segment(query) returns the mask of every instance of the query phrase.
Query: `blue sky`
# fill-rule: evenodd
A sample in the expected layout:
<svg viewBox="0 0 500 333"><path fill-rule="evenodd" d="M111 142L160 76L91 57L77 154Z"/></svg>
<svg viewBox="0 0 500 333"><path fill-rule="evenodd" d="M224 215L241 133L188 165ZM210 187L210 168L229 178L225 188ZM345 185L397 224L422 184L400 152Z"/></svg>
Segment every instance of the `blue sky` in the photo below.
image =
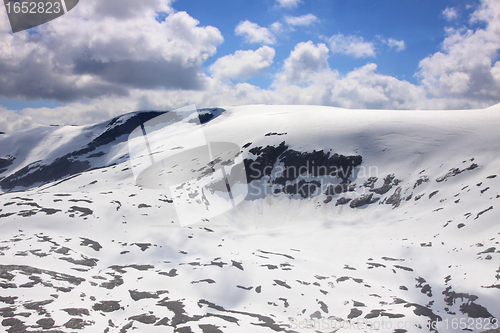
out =
<svg viewBox="0 0 500 333"><path fill-rule="evenodd" d="M459 27L466 25L473 29L478 27L482 24L467 24L470 15L480 4L476 1L403 1L389 0L371 1L361 0L339 1L324 0L299 2L296 7L288 8L278 7L274 1L265 0L259 1L217 1L217 6L211 1L178 1L173 4L174 8L188 12L200 21L202 25L213 25L221 31L225 41L220 45L216 56L207 61L207 66L214 62L218 56L228 55L239 49L256 49L256 44L247 42L240 36L235 36L235 27L242 21L248 20L257 24L268 29L275 21L286 25L286 16L298 17L310 14L314 15L318 20L305 27L294 27L295 31L286 31L276 36L275 70L279 69L279 65L289 56L290 52L297 43L310 40L316 43L325 43L326 39L336 34L351 35L363 38L365 42L373 43L376 52L375 56L355 57L343 54L331 54L329 64L344 74L373 60L377 63L379 72L415 83L419 81L414 77L421 59L440 50L440 46L445 38L445 28L450 26ZM381 39L391 38L405 42L405 49L399 52L384 45ZM455 19L447 20L443 12L448 8L455 8L461 14ZM263 88L271 82L258 81Z"/></svg>
<svg viewBox="0 0 500 333"><path fill-rule="evenodd" d="M500 64L498 56L500 45L500 6L496 0L407 1L385 0L374 1L360 0L339 1L325 0L217 0L143 0L80 0L78 6L66 15L29 31L12 34L5 12L0 13L0 132L51 124L82 124L101 121L122 113L143 109L170 109L194 103L199 107L257 103L276 104L316 104L350 108L401 109L465 109L486 107L500 102Z"/></svg>
<svg viewBox="0 0 500 333"><path fill-rule="evenodd" d="M297 42L311 40L316 43L325 42L325 38L339 33L363 37L365 41L374 42L378 50L376 58L380 71L385 73L409 80L414 80L413 76L418 66L419 61L429 54L438 51L444 38L444 28L450 24L442 14L449 4L455 4L461 8L472 1L397 1L393 0L373 1L360 0L346 1L313 1L300 3L294 8L280 8L272 1L217 1L217 7L210 1L178 1L173 4L175 9L186 11L199 20L202 25L212 25L218 27L226 41L218 48L218 56L228 55L239 49L252 48L252 44L245 41L234 33L235 27L242 21L248 20L266 28L277 22L284 24L286 16L299 16L311 14L317 17L317 21L303 29L298 28L294 31L288 31L277 37L275 62L279 63L286 59ZM330 65L345 73L367 63L367 57L355 58L340 54L330 56ZM391 51L382 46L377 36L402 40L406 43L406 50L400 53ZM470 9L461 13L466 17L451 23L455 25L463 24L470 13ZM217 59L214 57L207 62L208 66Z"/></svg>

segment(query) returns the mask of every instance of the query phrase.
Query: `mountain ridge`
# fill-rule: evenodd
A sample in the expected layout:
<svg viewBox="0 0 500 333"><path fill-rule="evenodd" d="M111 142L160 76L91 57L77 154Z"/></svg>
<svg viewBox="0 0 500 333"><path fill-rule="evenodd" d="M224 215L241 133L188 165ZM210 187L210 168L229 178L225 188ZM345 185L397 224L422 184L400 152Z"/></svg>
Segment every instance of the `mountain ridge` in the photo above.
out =
<svg viewBox="0 0 500 333"><path fill-rule="evenodd" d="M22 188L27 188L37 185L41 185L96 168L101 168L126 161L127 156L123 155L101 164L94 165L88 160L106 155L103 151L95 152L101 147L112 143L115 145L125 143L132 131L143 123L168 111L137 111L118 116L102 123L76 127L82 131L84 139L90 139L86 143L73 145L63 155L47 161L38 160L25 162L21 161L23 166L12 171L8 167L18 158L15 153L2 153L5 155L0 157L0 189L5 190L11 190L17 187ZM29 132L52 132L45 135L49 136L55 132L70 128L69 126L62 126L55 128L45 127L24 131L16 135L32 134ZM212 117L207 117L210 112L217 113L217 108L199 110L203 121L207 121ZM82 135L80 133L72 139L77 142ZM8 135L1 139L7 141L12 137ZM34 142L39 142L41 138L35 138Z"/></svg>

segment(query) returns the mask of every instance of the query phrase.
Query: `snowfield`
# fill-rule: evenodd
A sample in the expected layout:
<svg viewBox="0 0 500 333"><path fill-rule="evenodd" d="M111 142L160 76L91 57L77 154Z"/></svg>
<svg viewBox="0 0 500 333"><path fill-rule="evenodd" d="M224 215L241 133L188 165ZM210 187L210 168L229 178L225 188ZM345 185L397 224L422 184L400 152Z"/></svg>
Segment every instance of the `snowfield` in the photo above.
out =
<svg viewBox="0 0 500 333"><path fill-rule="evenodd" d="M482 332L500 327L500 104L483 110L434 111L351 110L317 106L277 106L253 105L200 110L200 117L204 134L208 142L231 142L241 147L249 193L244 201L221 215L182 228L176 213L175 200L167 190L136 186L127 141L132 130L163 113L159 112L134 112L97 125L38 128L0 136L0 330L11 332L265 332Z"/></svg>

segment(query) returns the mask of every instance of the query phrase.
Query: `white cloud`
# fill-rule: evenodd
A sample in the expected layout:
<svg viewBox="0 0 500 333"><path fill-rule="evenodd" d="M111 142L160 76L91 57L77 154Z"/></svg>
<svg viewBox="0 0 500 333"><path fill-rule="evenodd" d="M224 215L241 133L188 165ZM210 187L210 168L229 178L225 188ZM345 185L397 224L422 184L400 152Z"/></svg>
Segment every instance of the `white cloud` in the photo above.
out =
<svg viewBox="0 0 500 333"><path fill-rule="evenodd" d="M486 29L468 30L458 30L451 28L447 28L447 36L443 43L441 51L422 60L419 65L419 70L417 74L421 79L423 84L430 93L437 97L444 98L465 98L473 102L491 103L498 102L500 95L500 82L496 73L497 67L493 63L497 57L500 46L500 2L493 0L484 0L480 8L472 16L473 21L482 21L486 23Z"/></svg>
<svg viewBox="0 0 500 333"><path fill-rule="evenodd" d="M279 7L290 9L295 8L299 5L298 4L302 2L301 0L276 0L277 2L278 7Z"/></svg>
<svg viewBox="0 0 500 333"><path fill-rule="evenodd" d="M275 34L280 34L284 31L283 24L279 22L273 22L269 27L271 31Z"/></svg>
<svg viewBox="0 0 500 333"><path fill-rule="evenodd" d="M370 63L360 68L354 70L342 76L335 70L331 69L328 64L328 50L325 44L314 45L311 41L304 43L299 43L285 61L282 72L277 75L271 95L266 95L266 100L281 104L316 104L352 108L395 109L412 109L432 107L432 102L427 98L425 89L405 81L399 80L393 77L376 73L377 65Z"/></svg>
<svg viewBox="0 0 500 333"><path fill-rule="evenodd" d="M235 29L235 34L239 36L243 36L246 42L251 43L266 44L271 45L276 43L276 40L273 34L267 28L261 27L257 24L246 20L247 21L240 22Z"/></svg>
<svg viewBox="0 0 500 333"><path fill-rule="evenodd" d="M223 40L219 30L213 27L199 27L199 22L184 12L173 12L169 6L170 1L156 0L147 0L139 4L135 1L127 0L131 7L124 11L121 0L109 0L109 4L96 0L81 1L77 8L66 15L37 28L38 34L24 32L0 35L0 98L53 99L66 102L86 98L95 98L106 95L127 96L132 88L146 89L167 88L200 89L206 84L206 78L201 69L201 65L207 58L215 53L217 47ZM163 22L156 21L157 10L170 13ZM0 11L2 16L6 19L4 12Z"/></svg>
<svg viewBox="0 0 500 333"><path fill-rule="evenodd" d="M349 55L353 56L357 58L368 57L375 57L375 51L373 43L369 42L365 42L363 38L359 36L354 36L352 35L346 36L342 34L337 34L328 39L330 46L330 48L333 53L337 53Z"/></svg>
<svg viewBox="0 0 500 333"><path fill-rule="evenodd" d="M262 72L271 66L275 55L275 51L272 47L264 46L254 51L250 50L246 51L238 50L234 54L225 56L218 59L210 68L210 72L212 73L213 77L224 80L231 79L245 79L250 78Z"/></svg>
<svg viewBox="0 0 500 333"><path fill-rule="evenodd" d="M496 34L498 37L500 34L500 2L493 0L482 0L481 7L476 10L471 16L471 23L482 22L486 22L488 26L487 29L491 34Z"/></svg>
<svg viewBox="0 0 500 333"><path fill-rule="evenodd" d="M307 42L302 42L296 45L294 49L284 63L283 71L280 75L281 80L292 83L302 82L307 81L311 78L311 74L323 71L329 69L328 61L328 53L329 51L325 44L314 45L311 40Z"/></svg>
<svg viewBox="0 0 500 333"><path fill-rule="evenodd" d="M456 8L450 7L446 7L446 8L442 13L446 20L451 21L457 18L458 18L458 12Z"/></svg>
<svg viewBox="0 0 500 333"><path fill-rule="evenodd" d="M413 109L425 107L427 102L425 90L406 81L402 81L390 76L376 74L377 64L370 63L358 69L353 70L344 77L336 81L330 92L330 101L338 106L350 108L391 109Z"/></svg>
<svg viewBox="0 0 500 333"><path fill-rule="evenodd" d="M392 49L395 49L397 53L406 49L406 45L404 41L405 40L398 40L391 38L388 39L383 41Z"/></svg>
<svg viewBox="0 0 500 333"><path fill-rule="evenodd" d="M310 13L308 14L296 17L292 16L285 16L285 21L288 25L295 26L307 26L312 24L318 21L318 18L314 15Z"/></svg>

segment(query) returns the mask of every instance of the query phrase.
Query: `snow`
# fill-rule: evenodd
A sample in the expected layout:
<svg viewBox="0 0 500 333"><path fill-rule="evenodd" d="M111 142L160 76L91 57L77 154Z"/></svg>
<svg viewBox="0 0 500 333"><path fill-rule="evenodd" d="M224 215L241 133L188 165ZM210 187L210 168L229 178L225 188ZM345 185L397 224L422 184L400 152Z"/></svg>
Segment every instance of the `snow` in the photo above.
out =
<svg viewBox="0 0 500 333"><path fill-rule="evenodd" d="M13 306L14 317L3 314L2 325L7 331L10 317L21 320L28 329L36 330L38 320L50 316L55 322L52 328L72 332L71 323L80 323L82 332L108 331L177 332L188 326L192 332L268 332L277 330L295 332L361 332L365 331L394 332L398 327L409 332L429 332L430 319L439 316L438 332L457 332L454 322L475 320L472 332L482 332L495 327L493 318L500 318L500 230L497 211L500 203L500 105L483 110L461 111L417 111L353 110L316 106L251 106L225 107L222 114L201 126L208 142L231 142L243 148L243 158L255 158L248 150L286 142L289 148L302 152L327 151L347 156L360 155L363 161L350 178L356 190L338 195L325 204L325 192L306 198L282 193L246 199L235 208L205 222L181 227L168 191L137 187L129 160L118 158L128 153L125 142L111 143L98 148L106 154L92 161L94 168L69 179L0 195L0 278L1 288L0 308ZM15 153L25 166L37 160L49 161L78 149L91 127L42 128L1 137L0 157ZM356 208L335 203L340 197L355 199L370 193L379 201ZM390 190L380 195L372 190L382 187L387 176L394 175ZM385 203L400 188L399 206ZM70 315L67 308L86 309L88 314ZM36 311L29 302L52 300ZM34 267L45 272L24 274L22 267ZM19 170L23 165L13 164L1 177ZM263 189L274 179L262 178L258 186ZM144 298L133 300L132 293L141 291ZM370 188L370 177L378 177ZM55 278L55 273L72 276ZM35 147L26 152L22 147ZM31 313L27 318L18 313Z"/></svg>

